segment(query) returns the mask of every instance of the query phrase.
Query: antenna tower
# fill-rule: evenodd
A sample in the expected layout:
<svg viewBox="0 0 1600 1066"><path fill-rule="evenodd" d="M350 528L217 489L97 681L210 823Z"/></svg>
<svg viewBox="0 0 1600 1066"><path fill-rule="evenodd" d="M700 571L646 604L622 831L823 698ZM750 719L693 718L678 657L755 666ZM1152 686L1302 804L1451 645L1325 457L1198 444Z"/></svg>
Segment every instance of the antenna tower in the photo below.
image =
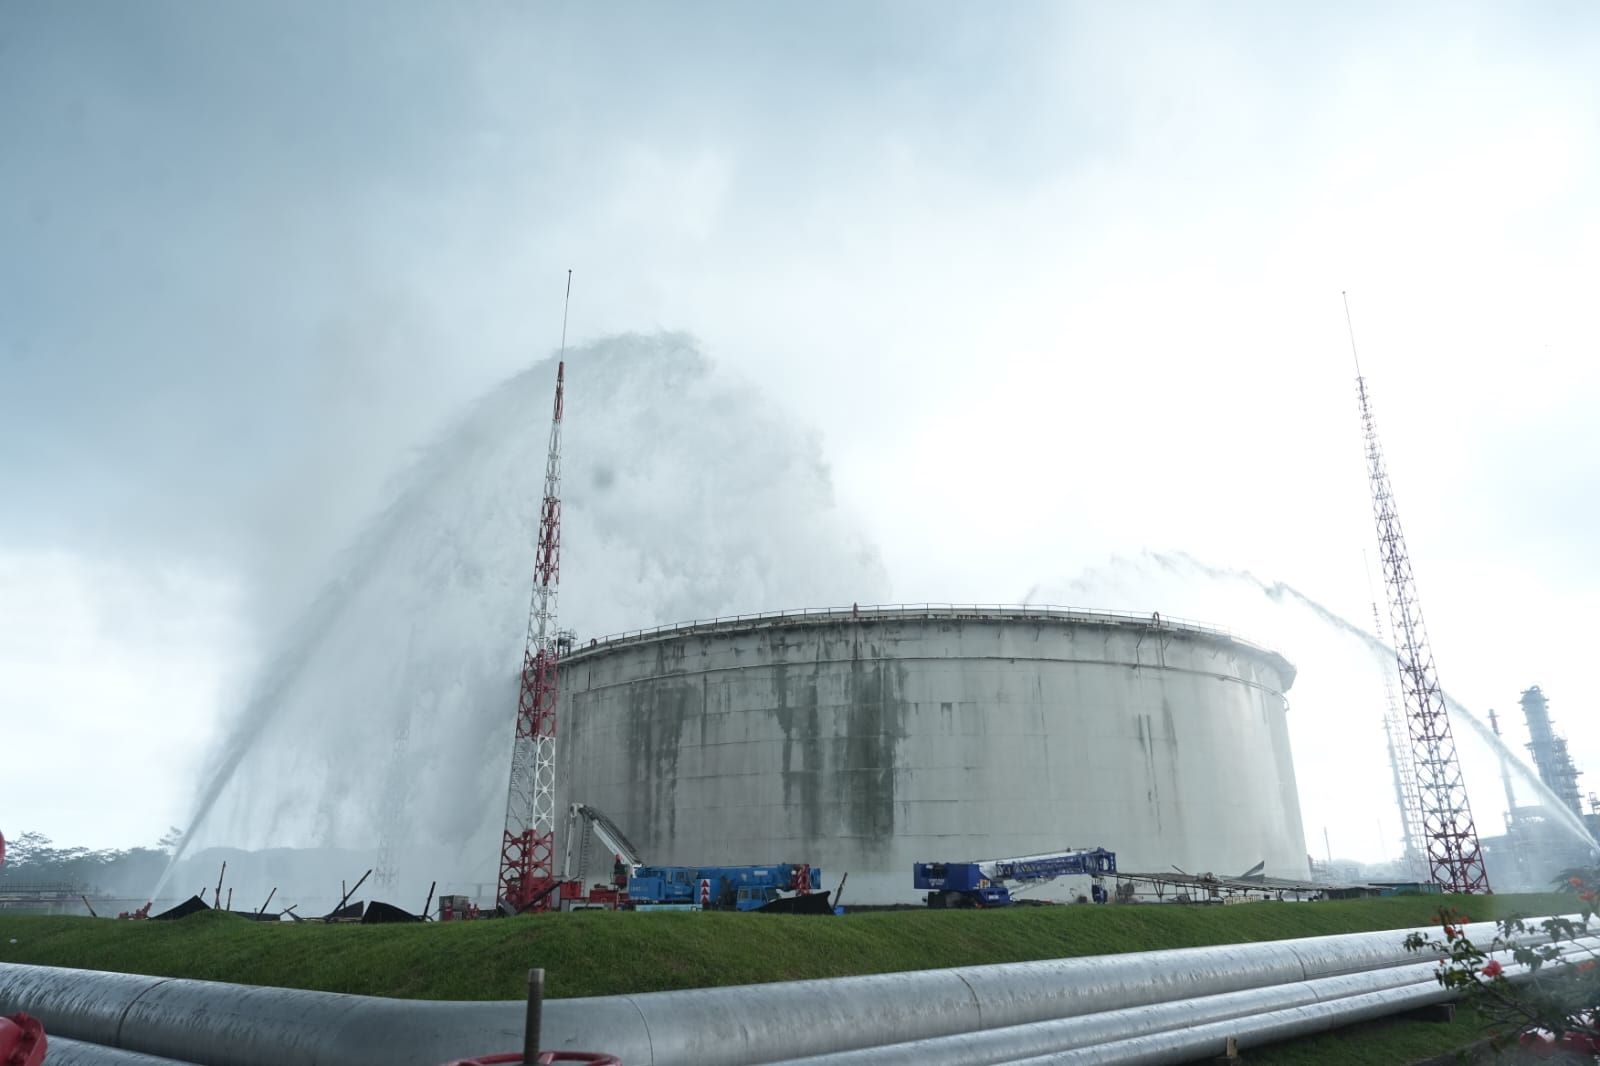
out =
<svg viewBox="0 0 1600 1066"><path fill-rule="evenodd" d="M1414 578L1379 441L1367 386L1360 370L1346 296L1345 307L1357 373L1358 395L1364 430L1369 479L1381 561L1388 596L1407 728L1418 781L1423 831L1431 880L1450 892L1487 893L1490 889L1447 711L1427 636Z"/></svg>
<svg viewBox="0 0 1600 1066"><path fill-rule="evenodd" d="M566 308L564 303L561 356L558 369L535 565L535 574L520 683L514 744L498 878L498 903L501 910L510 913L547 909L557 883L554 868L554 759L557 716L558 670L562 639L555 625L560 552L560 453L563 409ZM570 301L571 273L569 269L566 301Z"/></svg>
<svg viewBox="0 0 1600 1066"><path fill-rule="evenodd" d="M1388 750L1402 823L1404 861L1422 876L1428 876L1428 866L1424 859L1424 831L1421 799L1412 750L1405 722L1399 708L1390 673L1384 672L1385 707L1384 721ZM1387 644L1378 604L1374 601L1372 605L1376 633L1380 640Z"/></svg>

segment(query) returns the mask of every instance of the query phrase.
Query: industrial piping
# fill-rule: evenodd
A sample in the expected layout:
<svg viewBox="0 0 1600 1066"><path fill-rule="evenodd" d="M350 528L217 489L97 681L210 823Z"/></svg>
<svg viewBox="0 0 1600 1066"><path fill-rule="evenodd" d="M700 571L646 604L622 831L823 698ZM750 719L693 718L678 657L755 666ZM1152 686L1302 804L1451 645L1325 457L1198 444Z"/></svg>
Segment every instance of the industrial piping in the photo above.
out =
<svg viewBox="0 0 1600 1066"><path fill-rule="evenodd" d="M977 1066L1048 1059L1050 1054L1090 1047L1099 1055L1107 1055L1107 1047L1154 1034L1190 1034L1215 1022L1223 1037L1259 1031L1261 1018L1297 1008L1354 999L1369 993L1422 989L1449 994L1436 981L1437 967L1431 962L1157 1004L895 1044L768 1064L772 1066L924 1066L937 1062ZM1583 957L1600 947L1600 936L1576 940L1565 951ZM1510 952L1496 952L1508 976L1514 979L1526 969L1513 963ZM1094 1061L1121 1061L1100 1057Z"/></svg>
<svg viewBox="0 0 1600 1066"><path fill-rule="evenodd" d="M543 1025L545 1047L610 1051L631 1066L731 1066L819 1055L1178 1001L1416 964L1405 929L1327 937L777 984L547 1001ZM0 963L0 1012L27 1010L59 1036L188 1062L240 1066L280 1066L283 1062L348 1066L434 1065L465 1055L521 1045L523 1002L477 1003L396 1000ZM1496 934L1494 922L1466 926L1468 935L1485 943Z"/></svg>
<svg viewBox="0 0 1600 1066"><path fill-rule="evenodd" d="M195 1066L168 1058L152 1056L132 1051L102 1046L90 1043L51 1036L49 1042L47 1066Z"/></svg>
<svg viewBox="0 0 1600 1066"><path fill-rule="evenodd" d="M924 1066L930 1063L959 1062L967 1066L982 1066L1118 1040L1132 1036L1238 1018L1276 1008L1284 1008L1371 991L1376 987L1400 987L1432 979L1433 965L1425 964L1252 989L965 1033L786 1061L772 1066Z"/></svg>
<svg viewBox="0 0 1600 1066"><path fill-rule="evenodd" d="M1459 997L1459 993L1431 979L1422 982L1195 1027L1178 1029L1012 1061L1009 1066L1108 1066L1150 1066L1184 1062L1225 1054L1230 1039L1237 1048L1248 1049L1433 1005ZM1499 953L1509 981L1527 980L1533 970L1524 964L1506 962L1511 953ZM1570 961L1588 957L1595 939L1590 937L1587 949L1563 951L1563 958Z"/></svg>

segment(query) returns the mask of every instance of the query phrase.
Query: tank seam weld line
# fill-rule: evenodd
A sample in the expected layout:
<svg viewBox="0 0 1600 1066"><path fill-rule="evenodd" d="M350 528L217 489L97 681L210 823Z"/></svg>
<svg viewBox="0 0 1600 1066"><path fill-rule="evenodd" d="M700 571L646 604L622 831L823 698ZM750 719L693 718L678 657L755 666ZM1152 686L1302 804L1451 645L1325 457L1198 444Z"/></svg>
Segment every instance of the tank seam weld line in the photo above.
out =
<svg viewBox="0 0 1600 1066"><path fill-rule="evenodd" d="M625 999L638 1015L646 1037L650 1062L653 1066L655 1060L653 1042L653 1034L648 1020L632 995L626 995L620 998Z"/></svg>
<svg viewBox="0 0 1600 1066"><path fill-rule="evenodd" d="M641 683L714 674L741 672L763 667L771 668L793 665L848 665L858 662L885 664L920 662L1010 662L1059 663L1065 665L1119 667L1130 669L1156 669L1172 673L1211 678L1226 682L1232 682L1270 694L1285 695L1277 690L1257 682L1216 672L1164 665L1109 661L1102 659L1072 659L1025 656L966 656L927 656L881 657L867 660L833 659L795 664L780 662L702 668L691 672L650 674L622 681L592 685L568 694L602 692ZM574 664L564 663L570 669L576 669Z"/></svg>
<svg viewBox="0 0 1600 1066"><path fill-rule="evenodd" d="M972 996L977 1016L976 1032L985 1029L981 999L966 978L959 970L952 970L954 974L964 985Z"/></svg>
<svg viewBox="0 0 1600 1066"><path fill-rule="evenodd" d="M161 978L146 987L130 1000L119 1016L114 1037L116 1047L124 1047L122 1039L122 1031L129 1013L145 995L164 984L172 982L173 978Z"/></svg>
<svg viewBox="0 0 1600 1066"><path fill-rule="evenodd" d="M1300 968L1301 972L1301 981L1313 981L1305 958L1301 953L1298 947L1291 947L1290 951Z"/></svg>

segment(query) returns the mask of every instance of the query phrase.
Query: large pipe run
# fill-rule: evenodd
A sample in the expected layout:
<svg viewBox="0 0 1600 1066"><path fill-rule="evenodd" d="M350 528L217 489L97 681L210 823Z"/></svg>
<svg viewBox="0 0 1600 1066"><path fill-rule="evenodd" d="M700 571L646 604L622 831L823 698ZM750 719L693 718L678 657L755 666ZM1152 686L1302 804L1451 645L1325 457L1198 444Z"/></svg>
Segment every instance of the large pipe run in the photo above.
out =
<svg viewBox="0 0 1600 1066"><path fill-rule="evenodd" d="M1225 1036L1254 1030L1257 1018L1268 1013L1341 1000L1373 992L1416 987L1438 988L1436 963L1429 962L1216 995L895 1044L769 1064L775 1066L927 1066L944 1063L966 1066L992 1066L1080 1048L1093 1048L1101 1054L1109 1044L1152 1034L1186 1032L1211 1023L1224 1023ZM1581 958L1600 948L1600 937L1586 937L1567 945L1564 952ZM1493 953L1511 976L1525 969L1514 964L1509 951Z"/></svg>
<svg viewBox="0 0 1600 1066"><path fill-rule="evenodd" d="M195 1066L174 1060L55 1036L47 1033L47 1066Z"/></svg>
<svg viewBox="0 0 1600 1066"><path fill-rule="evenodd" d="M549 1001L544 1006L543 1031L545 1048L606 1051L633 1066L729 1066L801 1058L1214 996L1416 964L1401 930L1083 958L723 988ZM177 1060L221 1066L281 1066L285 1061L317 1066L434 1066L454 1058L521 1047L524 1003L410 1001L0 963L0 1014L24 1010L42 1020L50 1034ZM1485 944L1498 932L1493 922L1467 925L1466 934Z"/></svg>
<svg viewBox="0 0 1600 1066"><path fill-rule="evenodd" d="M987 1029L789 1061L772 1066L923 1066L934 1063L961 1063L965 1066L983 1066L1122 1039L1134 1035L1243 1017L1270 1009L1288 1007L1371 991L1375 988L1399 987L1433 979L1434 968L1431 963L1251 989L993 1029Z"/></svg>
<svg viewBox="0 0 1600 1066"><path fill-rule="evenodd" d="M1389 1016L1458 998L1460 993L1431 980L1336 999L1254 1014L1241 1018L1139 1036L1066 1051L1011 1061L1010 1066L1151 1066L1180 1063L1225 1055L1230 1039L1240 1049L1263 1046ZM1500 953L1508 980L1526 980L1533 972L1524 964L1508 963L1510 952ZM1591 956L1593 941L1562 953L1569 962Z"/></svg>

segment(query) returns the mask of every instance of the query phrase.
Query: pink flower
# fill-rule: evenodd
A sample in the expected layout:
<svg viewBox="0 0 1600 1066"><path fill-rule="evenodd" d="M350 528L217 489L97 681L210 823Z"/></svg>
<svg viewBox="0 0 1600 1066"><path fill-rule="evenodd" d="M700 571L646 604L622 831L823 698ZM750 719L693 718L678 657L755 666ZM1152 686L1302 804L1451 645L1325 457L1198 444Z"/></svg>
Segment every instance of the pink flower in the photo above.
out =
<svg viewBox="0 0 1600 1066"><path fill-rule="evenodd" d="M1483 966L1481 971L1483 976L1491 978L1499 976L1503 971L1502 964L1497 960L1490 960Z"/></svg>

